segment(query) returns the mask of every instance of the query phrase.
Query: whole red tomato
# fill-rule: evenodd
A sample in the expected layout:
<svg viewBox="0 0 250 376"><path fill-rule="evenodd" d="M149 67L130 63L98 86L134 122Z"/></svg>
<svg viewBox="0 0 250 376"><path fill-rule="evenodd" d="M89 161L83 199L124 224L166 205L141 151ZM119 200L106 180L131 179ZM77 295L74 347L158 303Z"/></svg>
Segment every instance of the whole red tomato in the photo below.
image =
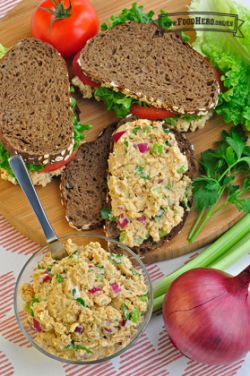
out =
<svg viewBox="0 0 250 376"><path fill-rule="evenodd" d="M34 37L51 44L59 51L64 58L71 58L85 46L86 42L98 32L99 28L99 19L92 5L86 0L64 0L63 2L60 0L44 0L39 5L34 12L31 21L32 36ZM61 17L62 13L66 13L65 19L54 19L56 17ZM38 7L46 8L48 10L41 9ZM59 5L55 6L55 1ZM51 13L49 10L56 13ZM53 19L55 20L50 24Z"/></svg>

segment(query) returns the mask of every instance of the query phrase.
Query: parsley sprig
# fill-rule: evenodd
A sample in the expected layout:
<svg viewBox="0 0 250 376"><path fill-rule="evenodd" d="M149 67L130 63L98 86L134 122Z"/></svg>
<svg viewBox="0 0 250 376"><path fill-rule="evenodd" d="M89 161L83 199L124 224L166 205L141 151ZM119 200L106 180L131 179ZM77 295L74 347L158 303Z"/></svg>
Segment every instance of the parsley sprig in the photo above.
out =
<svg viewBox="0 0 250 376"><path fill-rule="evenodd" d="M194 240L209 219L221 209L228 204L234 204L240 212L242 210L247 213L250 213L250 197L240 198L245 194L250 192L250 175L245 178L242 188L240 186L232 184L237 174L242 173L250 174L250 149L247 143L248 139L241 124L236 127L232 127L229 133L224 130L222 133L222 139L218 141L216 150L209 149L201 154L200 166L201 176L193 180L193 189L195 204L195 211L201 211L188 237L189 242L192 244ZM222 205L216 208L217 204L226 189L227 196ZM202 219L206 209L208 209L203 220Z"/></svg>

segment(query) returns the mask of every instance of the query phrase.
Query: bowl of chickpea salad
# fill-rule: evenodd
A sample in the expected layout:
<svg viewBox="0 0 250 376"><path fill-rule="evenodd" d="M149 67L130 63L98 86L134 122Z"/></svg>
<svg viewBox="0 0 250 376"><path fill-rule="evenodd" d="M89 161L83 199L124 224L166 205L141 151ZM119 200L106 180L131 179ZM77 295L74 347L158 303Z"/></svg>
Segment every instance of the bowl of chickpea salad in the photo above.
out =
<svg viewBox="0 0 250 376"><path fill-rule="evenodd" d="M136 342L144 331L151 317L153 304L153 298L152 285L147 270L139 258L127 247L114 240L100 235L83 234L79 235L66 236L60 239L64 246L67 256L60 260L53 259L47 245L38 250L27 262L22 269L17 280L14 295L14 309L17 321L22 331L31 344L42 353L56 360L68 363L79 364L93 364L109 360L116 356L120 355Z"/></svg>

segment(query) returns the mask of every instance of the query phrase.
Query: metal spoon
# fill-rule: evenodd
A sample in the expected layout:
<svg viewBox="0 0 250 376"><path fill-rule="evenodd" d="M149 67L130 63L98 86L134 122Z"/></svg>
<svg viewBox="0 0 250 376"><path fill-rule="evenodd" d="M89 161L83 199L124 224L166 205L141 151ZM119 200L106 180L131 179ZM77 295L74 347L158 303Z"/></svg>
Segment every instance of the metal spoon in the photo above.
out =
<svg viewBox="0 0 250 376"><path fill-rule="evenodd" d="M67 256L63 245L58 239L53 229L50 224L42 206L35 189L31 179L29 173L23 160L21 155L16 155L9 158L9 162L12 169L19 183L35 213L40 223L47 241L49 249L51 253L53 258L59 260Z"/></svg>

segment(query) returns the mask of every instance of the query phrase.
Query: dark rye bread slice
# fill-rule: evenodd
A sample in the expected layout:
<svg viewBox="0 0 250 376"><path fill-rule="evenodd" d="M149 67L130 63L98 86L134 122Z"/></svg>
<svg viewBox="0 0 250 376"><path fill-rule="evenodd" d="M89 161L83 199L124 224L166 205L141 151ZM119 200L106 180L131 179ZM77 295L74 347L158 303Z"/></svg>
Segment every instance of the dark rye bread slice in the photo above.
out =
<svg viewBox="0 0 250 376"><path fill-rule="evenodd" d="M115 91L119 91L134 98L144 101L155 107L164 108L180 114L198 115L204 115L215 107L218 100L219 86L211 65L177 33L164 33L162 37L154 38L155 33L158 33L160 28L153 23L146 24L130 21L99 33L90 40L81 52L79 62L84 73L93 80L100 83L104 86L111 88Z"/></svg>
<svg viewBox="0 0 250 376"><path fill-rule="evenodd" d="M36 164L48 164L66 159L73 149L73 129L69 90L69 82L66 64L60 54L49 44L33 38L24 38L12 47L0 61L0 141L10 154L21 154L25 162Z"/></svg>
<svg viewBox="0 0 250 376"><path fill-rule="evenodd" d="M153 241L152 237L150 237L146 240L139 246L130 248L137 254L141 256L146 253L156 250L165 245L175 237L181 230L184 225L189 212L185 209L183 218L181 222L177 226L172 229L170 233L163 237L157 242ZM195 163L193 159L193 153L190 142L184 138L182 134L176 131L172 130L178 143L181 152L185 154L187 158L189 167L188 171L183 175L187 175L191 179L195 173L196 169ZM119 241L120 231L116 223L112 221L106 220L105 223L105 228L106 236ZM122 125L127 122L131 122L140 119L134 115L130 115L118 123L117 129ZM106 207L109 208L111 207L111 199L108 193L106 203ZM119 248L109 244L110 247L112 247L114 252L119 252ZM111 139L110 151L113 152L114 143L113 139ZM189 202L189 207L193 206L192 205L192 201Z"/></svg>
<svg viewBox="0 0 250 376"><path fill-rule="evenodd" d="M102 217L100 213L100 209L106 207L107 187L107 179L108 159L110 147L110 138L118 123L114 123L105 128L102 134L98 137L96 141L88 142L81 145L76 156L66 167L62 174L60 187L61 191L62 203L65 207L66 211L66 217L71 227L81 230L94 229L101 226L103 222Z"/></svg>

